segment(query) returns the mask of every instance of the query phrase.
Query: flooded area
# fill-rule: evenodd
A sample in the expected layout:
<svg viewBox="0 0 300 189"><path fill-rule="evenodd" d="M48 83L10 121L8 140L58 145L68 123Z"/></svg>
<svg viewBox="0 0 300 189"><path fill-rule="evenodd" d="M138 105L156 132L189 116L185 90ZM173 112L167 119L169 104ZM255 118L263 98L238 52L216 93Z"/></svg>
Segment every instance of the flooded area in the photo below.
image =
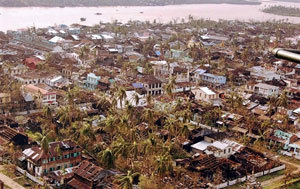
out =
<svg viewBox="0 0 300 189"><path fill-rule="evenodd" d="M287 19L294 23L300 23L300 17L290 17L278 16L261 12L264 7L276 4L281 5L297 7L300 7L300 3L288 3L269 1L265 1L260 5L243 5L221 4L208 4L186 5L157 6L133 7L76 7L54 8L36 7L14 8L0 8L0 30L2 31L19 29L33 26L38 27L45 27L57 24L64 24L69 25L75 23L80 23L88 25L98 24L100 22L109 22L115 20L126 22L130 20L152 21L156 18L156 21L165 23L175 19L181 20L182 18L187 19L189 15L191 15L196 18L202 18L216 20L221 19L234 20L236 19L244 21L253 20L258 20L263 21L275 19ZM80 18L86 18L86 21L82 22L81 23Z"/></svg>

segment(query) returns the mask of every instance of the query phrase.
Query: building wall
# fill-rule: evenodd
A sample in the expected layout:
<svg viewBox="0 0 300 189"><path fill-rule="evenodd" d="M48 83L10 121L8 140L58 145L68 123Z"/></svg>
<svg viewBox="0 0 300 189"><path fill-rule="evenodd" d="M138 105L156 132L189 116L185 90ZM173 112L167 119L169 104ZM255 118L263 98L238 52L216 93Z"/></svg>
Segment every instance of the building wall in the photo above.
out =
<svg viewBox="0 0 300 189"><path fill-rule="evenodd" d="M146 90L148 95L152 95L153 96L162 94L162 83L157 83L155 84L143 84L143 85Z"/></svg>

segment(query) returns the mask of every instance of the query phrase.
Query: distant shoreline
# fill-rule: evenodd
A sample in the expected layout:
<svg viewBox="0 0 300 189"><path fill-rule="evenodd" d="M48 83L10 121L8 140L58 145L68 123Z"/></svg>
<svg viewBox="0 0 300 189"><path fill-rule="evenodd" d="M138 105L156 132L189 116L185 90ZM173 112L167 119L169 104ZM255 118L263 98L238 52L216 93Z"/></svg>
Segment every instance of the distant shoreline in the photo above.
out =
<svg viewBox="0 0 300 189"><path fill-rule="evenodd" d="M267 7L263 9L262 8L262 12L271 14L276 15L283 16L296 17L300 17L300 9L295 7L276 6L269 6L271 7Z"/></svg>
<svg viewBox="0 0 300 189"><path fill-rule="evenodd" d="M245 5L260 5L262 2L256 2L244 0L146 0L142 1L134 0L127 1L121 0L105 0L101 1L95 0L86 0L84 4L78 0L62 0L58 2L50 2L46 0L39 0L38 2L35 0L0 0L0 7L14 8L31 7L55 7L59 8L70 7L93 7L128 6L162 6L173 5L196 4L222 4Z"/></svg>

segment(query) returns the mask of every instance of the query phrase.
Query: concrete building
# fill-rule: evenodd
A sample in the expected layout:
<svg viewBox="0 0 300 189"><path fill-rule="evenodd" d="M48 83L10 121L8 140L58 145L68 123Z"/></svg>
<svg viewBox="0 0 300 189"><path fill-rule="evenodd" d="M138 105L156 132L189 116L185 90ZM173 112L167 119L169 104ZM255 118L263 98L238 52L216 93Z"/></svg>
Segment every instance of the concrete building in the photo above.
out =
<svg viewBox="0 0 300 189"><path fill-rule="evenodd" d="M279 87L263 83L259 83L254 86L254 94L265 97L266 98L270 97L271 96L278 96L279 92Z"/></svg>

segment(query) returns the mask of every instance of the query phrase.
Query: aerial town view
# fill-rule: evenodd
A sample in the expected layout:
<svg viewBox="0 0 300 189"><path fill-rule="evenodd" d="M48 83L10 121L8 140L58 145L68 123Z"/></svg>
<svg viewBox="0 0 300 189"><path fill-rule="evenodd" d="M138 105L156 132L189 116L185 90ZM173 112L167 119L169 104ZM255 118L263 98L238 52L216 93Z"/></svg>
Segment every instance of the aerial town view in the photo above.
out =
<svg viewBox="0 0 300 189"><path fill-rule="evenodd" d="M0 0L0 189L198 189L202 188L217 189L300 189L300 0L63 0Z"/></svg>

